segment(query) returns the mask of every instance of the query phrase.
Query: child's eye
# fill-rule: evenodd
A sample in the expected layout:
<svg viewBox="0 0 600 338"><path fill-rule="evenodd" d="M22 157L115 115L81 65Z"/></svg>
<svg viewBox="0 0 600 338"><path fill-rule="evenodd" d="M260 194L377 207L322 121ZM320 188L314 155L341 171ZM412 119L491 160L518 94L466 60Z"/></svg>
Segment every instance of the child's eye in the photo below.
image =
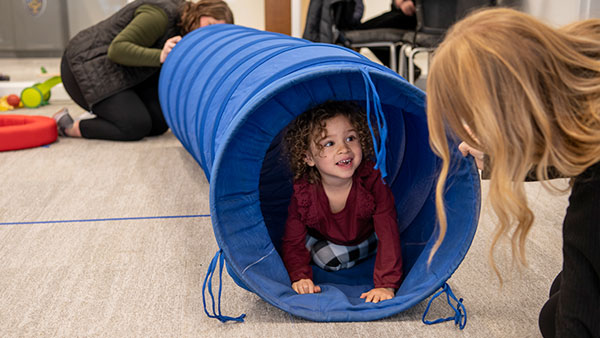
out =
<svg viewBox="0 0 600 338"><path fill-rule="evenodd" d="M334 143L331 141L325 143L324 142L323 147L329 147L333 146Z"/></svg>
<svg viewBox="0 0 600 338"><path fill-rule="evenodd" d="M353 136L348 136L346 139L347 142L351 142L356 140L357 138L356 136L352 135Z"/></svg>

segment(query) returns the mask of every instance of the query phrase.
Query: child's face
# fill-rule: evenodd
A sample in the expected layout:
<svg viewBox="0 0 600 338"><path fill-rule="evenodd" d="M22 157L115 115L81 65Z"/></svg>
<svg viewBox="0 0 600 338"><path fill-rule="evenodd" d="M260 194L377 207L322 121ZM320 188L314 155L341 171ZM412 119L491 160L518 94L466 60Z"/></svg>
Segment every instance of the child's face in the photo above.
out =
<svg viewBox="0 0 600 338"><path fill-rule="evenodd" d="M319 149L311 139L310 148L306 154L305 162L310 166L315 166L319 172L323 183L340 183L340 181L351 179L356 169L360 164L362 160L362 150L357 130L354 129L348 118L342 115L339 115L325 121L325 135L315 135L317 138L317 143L321 145L323 149Z"/></svg>

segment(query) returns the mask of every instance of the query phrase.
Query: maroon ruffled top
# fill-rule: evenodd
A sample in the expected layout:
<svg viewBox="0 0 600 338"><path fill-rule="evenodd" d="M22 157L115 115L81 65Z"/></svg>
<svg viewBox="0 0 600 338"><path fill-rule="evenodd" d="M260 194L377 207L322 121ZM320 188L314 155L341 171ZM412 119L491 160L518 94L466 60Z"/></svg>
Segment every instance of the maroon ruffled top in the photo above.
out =
<svg viewBox="0 0 600 338"><path fill-rule="evenodd" d="M344 209L337 213L332 213L327 196L321 184L311 184L305 179L298 179L294 184L294 192L289 207L282 247L283 260L292 282L302 279L312 279L311 259L310 253L305 246L307 232L318 238L323 238L340 245L355 245L367 239L374 231L378 236L378 244L373 279L375 288L399 288L402 276L402 261L396 209L392 192L383 182L379 170L374 170L372 161L364 161L355 172L351 189Z"/></svg>

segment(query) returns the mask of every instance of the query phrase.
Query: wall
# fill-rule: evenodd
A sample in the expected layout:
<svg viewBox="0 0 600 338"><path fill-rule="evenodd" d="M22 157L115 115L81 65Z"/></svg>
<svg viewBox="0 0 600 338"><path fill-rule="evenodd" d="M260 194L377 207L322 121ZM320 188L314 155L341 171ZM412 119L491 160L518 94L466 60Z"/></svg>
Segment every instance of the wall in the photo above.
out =
<svg viewBox="0 0 600 338"><path fill-rule="evenodd" d="M600 18L600 0L514 0L522 3L522 10L556 26L561 25L580 19L595 17ZM68 34L70 38L83 29L100 21L111 15L124 5L132 0L65 0L67 9L66 18L56 18L59 23L68 19ZM234 14L236 24L261 29L265 28L265 9L264 0L225 0L230 6ZM292 35L300 38L304 29L305 18L310 0L280 0L292 2ZM389 10L391 0L364 0L365 6L364 21ZM17 3L24 0L8 0ZM10 20L4 20L5 25ZM5 0L0 0L6 5ZM7 33L7 28L2 30Z"/></svg>
<svg viewBox="0 0 600 338"><path fill-rule="evenodd" d="M0 0L0 56L7 57L60 56L69 38L69 32L66 0L57 0L41 2L33 2L27 3L23 0Z"/></svg>
<svg viewBox="0 0 600 338"><path fill-rule="evenodd" d="M600 1L594 0L589 0L590 4L589 9L589 17L592 18L600 18Z"/></svg>
<svg viewBox="0 0 600 338"><path fill-rule="evenodd" d="M106 18L114 13L128 2L127 0L87 0L83 1L79 0L67 0L69 28L70 37L72 37L82 30Z"/></svg>
<svg viewBox="0 0 600 338"><path fill-rule="evenodd" d="M235 23L239 25L250 27L262 30L264 30L265 24L265 19L264 12L265 14L264 0L225 0L230 7L234 15Z"/></svg>
<svg viewBox="0 0 600 338"><path fill-rule="evenodd" d="M131 0L67 0L69 20L69 29L71 37L83 29L88 27L106 18L114 13ZM251 27L258 29L264 29L264 0L225 0L232 10L236 24Z"/></svg>
<svg viewBox="0 0 600 338"><path fill-rule="evenodd" d="M522 10L533 15L554 26L560 26L581 19L592 17L590 11L590 2L597 2L597 0L571 0L567 1L557 0L524 0Z"/></svg>

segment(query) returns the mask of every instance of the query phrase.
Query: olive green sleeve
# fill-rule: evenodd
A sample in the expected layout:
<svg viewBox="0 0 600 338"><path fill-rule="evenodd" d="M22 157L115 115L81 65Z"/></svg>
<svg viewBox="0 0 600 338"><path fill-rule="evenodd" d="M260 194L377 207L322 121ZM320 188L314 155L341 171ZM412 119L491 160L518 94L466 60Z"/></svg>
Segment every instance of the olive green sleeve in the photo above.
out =
<svg viewBox="0 0 600 338"><path fill-rule="evenodd" d="M151 48L155 43L159 39L164 35L168 24L168 18L165 12L161 9L155 6L145 4L136 9L133 20L114 38L108 49L108 58L112 61L119 64L129 66L142 66L159 67L161 49L157 48Z"/></svg>

